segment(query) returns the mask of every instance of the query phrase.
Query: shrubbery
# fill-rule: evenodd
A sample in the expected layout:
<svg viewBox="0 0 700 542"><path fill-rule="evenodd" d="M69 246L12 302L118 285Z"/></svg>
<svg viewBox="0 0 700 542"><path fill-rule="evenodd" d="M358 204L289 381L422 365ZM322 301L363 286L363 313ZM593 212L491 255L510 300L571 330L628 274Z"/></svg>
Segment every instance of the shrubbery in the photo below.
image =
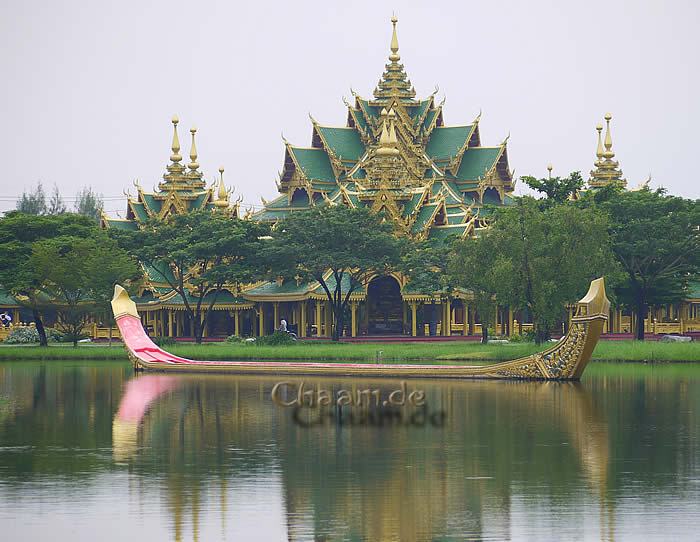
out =
<svg viewBox="0 0 700 542"><path fill-rule="evenodd" d="M255 344L261 346L279 346L292 345L297 343L293 336L287 333L276 331L272 335L268 335L261 337L256 338Z"/></svg>
<svg viewBox="0 0 700 542"><path fill-rule="evenodd" d="M5 340L5 344L28 344L39 343L39 334L34 326L22 326L20 327L14 327L8 336ZM47 337L50 342L60 342L64 340L63 335L54 329L48 328L46 330Z"/></svg>
<svg viewBox="0 0 700 542"><path fill-rule="evenodd" d="M226 341L227 343L236 344L244 342L244 340L242 337L235 335L231 335L227 337Z"/></svg>

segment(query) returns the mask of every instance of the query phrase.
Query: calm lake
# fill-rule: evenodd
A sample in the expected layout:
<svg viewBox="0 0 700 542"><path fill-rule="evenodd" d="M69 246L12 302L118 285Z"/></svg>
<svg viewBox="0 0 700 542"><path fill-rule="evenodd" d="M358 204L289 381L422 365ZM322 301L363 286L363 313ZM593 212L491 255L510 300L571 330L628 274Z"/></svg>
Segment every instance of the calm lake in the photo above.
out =
<svg viewBox="0 0 700 542"><path fill-rule="evenodd" d="M278 381L290 382L278 390L280 402L294 403L301 378L147 375L135 376L127 362L75 362L0 362L0 539L4 541L151 540L449 540L484 539L697 540L700 515L700 365L592 364L580 384L479 381L407 380L405 394L399 380L343 379L304 379L304 389L323 390L334 400L341 388L356 397L358 390L379 390L380 405L289 408L272 401L271 390ZM425 391L425 405L384 406L382 401L398 389L395 400L416 390Z"/></svg>

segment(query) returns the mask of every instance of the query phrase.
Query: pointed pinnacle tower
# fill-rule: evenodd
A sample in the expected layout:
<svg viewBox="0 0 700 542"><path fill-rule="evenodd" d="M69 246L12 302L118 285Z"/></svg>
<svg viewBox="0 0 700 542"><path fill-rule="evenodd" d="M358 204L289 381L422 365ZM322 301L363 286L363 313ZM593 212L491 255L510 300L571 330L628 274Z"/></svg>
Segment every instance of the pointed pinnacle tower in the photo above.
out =
<svg viewBox="0 0 700 542"><path fill-rule="evenodd" d="M376 156L396 156L400 154L400 152L397 147L398 143L394 124L396 115L393 109L390 109L387 113L386 109L382 109L381 115L382 119L382 128L379 140L379 146L376 151Z"/></svg>
<svg viewBox="0 0 700 542"><path fill-rule="evenodd" d="M389 105L392 98L401 99L415 99L416 93L404 70L403 65L399 63L400 58L396 25L398 21L398 17L392 16L391 20L393 27L390 48L391 52L389 56L390 63L385 66L386 70L383 74L374 92L374 96L377 101L381 101Z"/></svg>
<svg viewBox="0 0 700 542"><path fill-rule="evenodd" d="M182 187L180 185L187 182L184 165L181 164L182 157L180 153L181 148L177 131L177 127L179 120L177 116L173 116L172 120L173 128L173 135L171 147L172 153L170 157L171 162L166 168L167 172L163 177L164 181L160 185L161 190L175 190Z"/></svg>
<svg viewBox="0 0 700 542"><path fill-rule="evenodd" d="M215 206L220 209L224 209L229 206L228 193L224 184L223 177L224 170L223 166L219 168L220 178L218 184L217 198L214 202Z"/></svg>
<svg viewBox="0 0 700 542"><path fill-rule="evenodd" d="M190 162L187 167L188 167L187 177L189 181L195 184L197 188L204 186L202 179L203 173L198 170L199 164L197 161L198 156L195 139L197 129L194 127L190 129L191 137Z"/></svg>
<svg viewBox="0 0 700 542"><path fill-rule="evenodd" d="M588 185L592 188L598 188L609 185L615 184L624 188L628 182L622 176L622 172L619 168L619 162L613 160L615 154L612 148L612 140L610 127L611 113L605 114L606 128L605 140L601 144L601 139L602 125L599 124L596 128L598 135L597 159L595 163L596 169L592 170Z"/></svg>

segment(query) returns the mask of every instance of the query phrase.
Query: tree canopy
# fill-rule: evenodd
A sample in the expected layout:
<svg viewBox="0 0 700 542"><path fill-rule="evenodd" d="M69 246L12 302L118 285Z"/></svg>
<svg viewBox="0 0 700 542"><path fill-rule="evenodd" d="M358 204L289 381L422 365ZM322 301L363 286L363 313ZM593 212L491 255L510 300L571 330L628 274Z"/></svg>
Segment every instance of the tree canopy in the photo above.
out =
<svg viewBox="0 0 700 542"><path fill-rule="evenodd" d="M378 274L384 274L399 266L404 248L408 241L397 237L391 222L365 208L355 209L341 205L318 207L293 213L278 224L272 232L273 238L266 251L272 275L282 277L286 280L315 281L320 283L332 308L334 323L333 338L338 341L344 327L346 310L351 295L359 290Z"/></svg>
<svg viewBox="0 0 700 542"><path fill-rule="evenodd" d="M634 309L637 318L636 339L644 340L644 322L649 305L659 305L678 302L683 299L689 282L697 279L700 272L700 206L697 201L667 195L663 189L655 190L644 189L637 191L610 191L594 198L592 202L584 200L583 205L600 207L610 218L609 232L612 243L612 250L624 273L624 278L617 290L621 301Z"/></svg>
<svg viewBox="0 0 700 542"><path fill-rule="evenodd" d="M165 283L181 296L184 308L190 319L196 342L201 342L207 315L221 292L227 287L235 289L241 284L254 281L264 272L262 256L264 237L269 231L269 227L257 222L245 220L233 220L227 216L209 211L199 211L186 214L172 216L165 220L150 220L142 228L135 231L111 230L111 234L130 254L147 267L153 281Z"/></svg>
<svg viewBox="0 0 700 542"><path fill-rule="evenodd" d="M54 216L37 216L14 211L6 214L0 221L0 285L32 310L33 316L40 339L40 343L45 346L47 342L41 314L51 299L42 291L43 279L41 270L37 269L31 259L34 244L39 241L61 237L72 237L80 239L92 238L101 234L95 223L86 217L68 213Z"/></svg>
<svg viewBox="0 0 700 542"><path fill-rule="evenodd" d="M29 263L39 278L38 288L58 309L57 327L71 341L76 345L88 320L97 310L104 308L105 300L111 298L114 284L138 279L140 272L134 260L101 230L89 237L63 236L39 240L32 244L32 253Z"/></svg>
<svg viewBox="0 0 700 542"><path fill-rule="evenodd" d="M457 274L462 269L462 285L486 296L492 294L499 303L507 304L516 309L527 309L532 313L538 343L547 339L555 323L564 318L566 306L577 301L592 279L603 276L614 281L618 273L612 253L606 217L597 210L579 208L571 204L556 205L542 209L534 198L524 197L518 199L515 206L498 211L490 227L469 245L470 240L458 245L453 268Z"/></svg>
<svg viewBox="0 0 700 542"><path fill-rule="evenodd" d="M552 203L557 204L565 202L578 193L584 187L584 181L580 173L576 171L571 173L566 177L548 177L538 179L532 176L523 176L522 181L532 189L545 195L548 203Z"/></svg>

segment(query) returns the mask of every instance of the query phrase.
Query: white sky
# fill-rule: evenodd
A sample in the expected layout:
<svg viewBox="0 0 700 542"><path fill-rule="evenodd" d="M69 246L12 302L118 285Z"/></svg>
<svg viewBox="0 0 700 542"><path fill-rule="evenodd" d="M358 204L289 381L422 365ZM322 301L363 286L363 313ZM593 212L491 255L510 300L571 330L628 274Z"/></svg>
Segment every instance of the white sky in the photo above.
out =
<svg viewBox="0 0 700 542"><path fill-rule="evenodd" d="M510 133L509 158L516 175L545 175L549 161L558 175L581 169L587 179L595 154L595 124L612 111L614 149L631 187L653 174L653 183L685 197L700 198L695 151L700 115L700 87L698 74L700 3L692 1L617 0L577 2L533 0L523 1L394 2L374 1L217 2L209 1L0 1L0 69L4 77L0 90L0 148L5 156L0 211L14 207L15 197L41 180L48 189L56 182L64 196L73 196L81 186L90 185L107 197L106 210L124 212L123 193L136 177L149 190L161 179L170 153L171 115L179 114L184 156L189 153L188 128L198 126L199 162L207 180L212 181L220 164L226 167L225 179L248 204L260 205L260 195L270 199L276 194L275 181L283 161L282 132L292 144L310 145L310 111L321 124L344 125L347 112L342 100L352 89L369 97L388 58L392 9L399 17L400 55L420 97L431 93L437 83L445 97L446 124L467 124L482 110L482 143L496 146Z"/></svg>

